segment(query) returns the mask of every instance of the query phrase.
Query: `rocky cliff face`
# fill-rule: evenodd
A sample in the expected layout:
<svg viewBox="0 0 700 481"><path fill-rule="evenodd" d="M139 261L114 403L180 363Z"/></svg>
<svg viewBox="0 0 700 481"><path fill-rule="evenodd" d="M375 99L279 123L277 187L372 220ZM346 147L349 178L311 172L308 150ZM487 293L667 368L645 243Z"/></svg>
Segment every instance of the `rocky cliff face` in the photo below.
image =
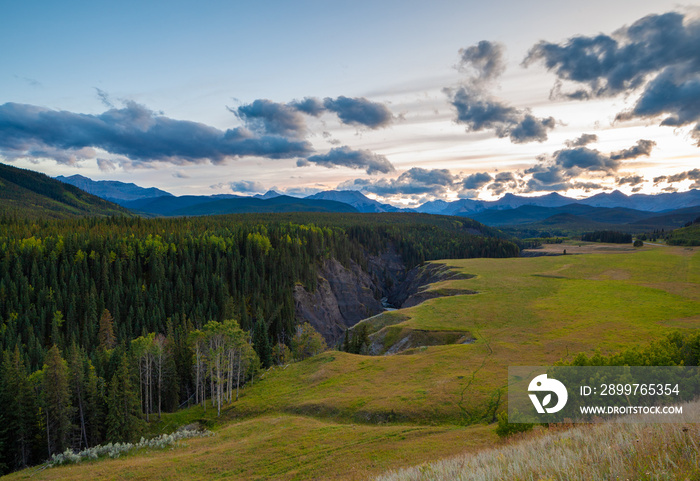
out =
<svg viewBox="0 0 700 481"><path fill-rule="evenodd" d="M443 264L428 264L416 267L407 273L402 259L393 248L389 248L386 252L378 256L368 256L366 271L352 261L347 268L334 259L326 260L320 270L317 287L314 292L307 291L303 286L297 285L294 290L296 318L300 322L308 322L323 335L329 345L336 345L343 337L345 330L362 320L380 313L384 310L380 299L387 298L390 305L397 307L410 307L433 297L468 293L461 290L443 290L426 292L428 285L440 281L466 277L453 271Z"/></svg>
<svg viewBox="0 0 700 481"><path fill-rule="evenodd" d="M324 262L319 274L316 292L310 292L300 285L295 286L294 294L296 317L301 322L309 322L315 329L321 333L330 345L336 344L342 337L346 328L353 326L359 321L382 312L383 308L380 300L384 295L384 288L375 277L364 271L355 263L351 261L349 268L345 268L336 259L331 259Z"/></svg>
<svg viewBox="0 0 700 481"><path fill-rule="evenodd" d="M454 289L443 289L436 291L426 291L429 285L441 281L457 279L465 279L471 277L454 271L444 264L429 263L422 266L417 266L408 273L403 281L394 289L393 289L388 297L389 303L395 306L404 308L415 306L428 299L445 296L470 293L469 291Z"/></svg>

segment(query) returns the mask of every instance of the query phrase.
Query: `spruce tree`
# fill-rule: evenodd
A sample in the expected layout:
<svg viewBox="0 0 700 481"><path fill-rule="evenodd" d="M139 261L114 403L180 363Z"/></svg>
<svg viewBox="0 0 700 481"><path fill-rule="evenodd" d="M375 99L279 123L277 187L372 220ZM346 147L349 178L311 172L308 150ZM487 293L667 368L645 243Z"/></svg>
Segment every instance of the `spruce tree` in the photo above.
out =
<svg viewBox="0 0 700 481"><path fill-rule="evenodd" d="M107 442L126 442L134 440L140 433L141 424L140 411L138 397L134 390L127 356L123 356L120 366L110 382L108 399L107 404L108 410L106 426L107 430Z"/></svg>
<svg viewBox="0 0 700 481"><path fill-rule="evenodd" d="M113 324L114 320L108 309L104 309L99 322L99 331L98 336L100 345L103 349L107 350L112 348L116 345L116 341Z"/></svg>
<svg viewBox="0 0 700 481"><path fill-rule="evenodd" d="M72 425L71 420L73 413L69 383L69 375L66 361L62 358L58 348L55 344L47 353L46 362L44 367L43 382L44 399L45 403L44 408L46 415L46 431L48 451L49 456L55 453L63 452L70 444L70 437L72 433Z"/></svg>
<svg viewBox="0 0 700 481"><path fill-rule="evenodd" d="M3 358L2 369L5 388L5 399L0 399L5 415L4 426L11 441L10 445L5 447L7 456L4 461L11 470L28 466L33 459L33 442L36 432L37 420L36 415L37 411L35 394L28 379L27 372L18 347L17 346L12 354L6 351Z"/></svg>
<svg viewBox="0 0 700 481"><path fill-rule="evenodd" d="M263 319L260 316L255 324L253 340L254 348L257 353L263 368L268 369L272 364L272 350L267 332L267 328Z"/></svg>

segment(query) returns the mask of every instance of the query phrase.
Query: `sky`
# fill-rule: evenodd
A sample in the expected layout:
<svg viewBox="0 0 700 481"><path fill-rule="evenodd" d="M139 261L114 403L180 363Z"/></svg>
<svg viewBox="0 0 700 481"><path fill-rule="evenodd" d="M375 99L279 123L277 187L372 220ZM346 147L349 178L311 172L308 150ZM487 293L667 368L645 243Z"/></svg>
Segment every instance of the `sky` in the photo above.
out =
<svg viewBox="0 0 700 481"><path fill-rule="evenodd" d="M700 4L655 1L415 1L172 1L164 2L41 1L5 2L0 10L0 161L55 176L79 174L97 180L116 180L157 187L177 195L252 194L273 190L299 196L326 190L351 189L393 204L414 206L427 201L465 198L494 199L505 194L539 195L556 192L578 198L608 191L656 193L700 188Z"/></svg>

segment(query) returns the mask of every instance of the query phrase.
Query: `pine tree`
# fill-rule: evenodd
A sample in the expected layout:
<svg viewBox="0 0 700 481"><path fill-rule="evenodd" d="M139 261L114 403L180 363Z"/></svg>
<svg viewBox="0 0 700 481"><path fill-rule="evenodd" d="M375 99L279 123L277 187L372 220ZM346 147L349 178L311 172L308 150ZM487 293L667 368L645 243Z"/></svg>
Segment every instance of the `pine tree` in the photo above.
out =
<svg viewBox="0 0 700 481"><path fill-rule="evenodd" d="M114 332L113 318L108 309L105 309L102 314L99 323L99 332L98 336L100 345L104 350L112 349L116 344L116 340Z"/></svg>
<svg viewBox="0 0 700 481"><path fill-rule="evenodd" d="M19 349L16 347L13 353L5 352L3 358L2 369L5 388L5 399L0 399L5 415L5 427L11 442L9 446L5 446L7 456L4 461L10 469L26 467L32 460L32 446L37 424L36 415L37 411L35 394L32 389Z"/></svg>
<svg viewBox="0 0 700 481"><path fill-rule="evenodd" d="M53 454L62 452L69 446L72 427L71 419L73 414L73 408L71 402L71 395L69 387L69 378L67 362L62 358L58 348L55 344L47 353L43 376L44 406L46 417L46 436L49 456Z"/></svg>
<svg viewBox="0 0 700 481"><path fill-rule="evenodd" d="M267 332L267 328L263 319L260 316L255 324L253 340L254 348L257 353L263 368L268 369L272 364L272 350Z"/></svg>
<svg viewBox="0 0 700 481"><path fill-rule="evenodd" d="M91 361L87 360L86 366L85 385L85 420L88 443L89 446L94 446L99 444L103 441L105 404L104 380L97 375L96 370Z"/></svg>
<svg viewBox="0 0 700 481"><path fill-rule="evenodd" d="M107 400L108 410L106 425L107 431L107 442L126 442L134 440L140 433L142 423L139 406L138 397L134 390L129 365L128 358L124 355L119 367L110 383L108 401Z"/></svg>

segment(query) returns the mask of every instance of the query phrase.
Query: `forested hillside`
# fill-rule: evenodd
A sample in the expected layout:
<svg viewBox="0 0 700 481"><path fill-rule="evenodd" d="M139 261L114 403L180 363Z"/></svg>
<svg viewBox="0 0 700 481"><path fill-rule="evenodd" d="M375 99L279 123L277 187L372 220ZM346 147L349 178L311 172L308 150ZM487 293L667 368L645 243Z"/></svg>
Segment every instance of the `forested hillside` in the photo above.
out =
<svg viewBox="0 0 700 481"><path fill-rule="evenodd" d="M677 229L670 232L666 240L669 245L675 245L696 246L700 245L700 217L699 217L693 221L688 223L682 228Z"/></svg>
<svg viewBox="0 0 700 481"><path fill-rule="evenodd" d="M131 215L128 210L110 202L85 192L76 187L62 183L41 173L25 169L21 169L0 163L0 214L7 216L42 218L63 218L88 215L94 216Z"/></svg>
<svg viewBox="0 0 700 481"><path fill-rule="evenodd" d="M80 448L101 442L132 439L139 434L143 416L213 397L219 407L240 384L281 356L302 356L314 334L297 329L292 294L296 282L313 291L320 261L331 257L346 265L352 260L362 266L368 254L381 252L392 245L409 268L431 258L504 257L518 255L518 247L494 231L470 220L417 214L267 214L178 219L94 218L40 221L0 218L0 346L3 351L0 399L4 407L0 417L0 462L9 470L40 461L68 447Z"/></svg>

